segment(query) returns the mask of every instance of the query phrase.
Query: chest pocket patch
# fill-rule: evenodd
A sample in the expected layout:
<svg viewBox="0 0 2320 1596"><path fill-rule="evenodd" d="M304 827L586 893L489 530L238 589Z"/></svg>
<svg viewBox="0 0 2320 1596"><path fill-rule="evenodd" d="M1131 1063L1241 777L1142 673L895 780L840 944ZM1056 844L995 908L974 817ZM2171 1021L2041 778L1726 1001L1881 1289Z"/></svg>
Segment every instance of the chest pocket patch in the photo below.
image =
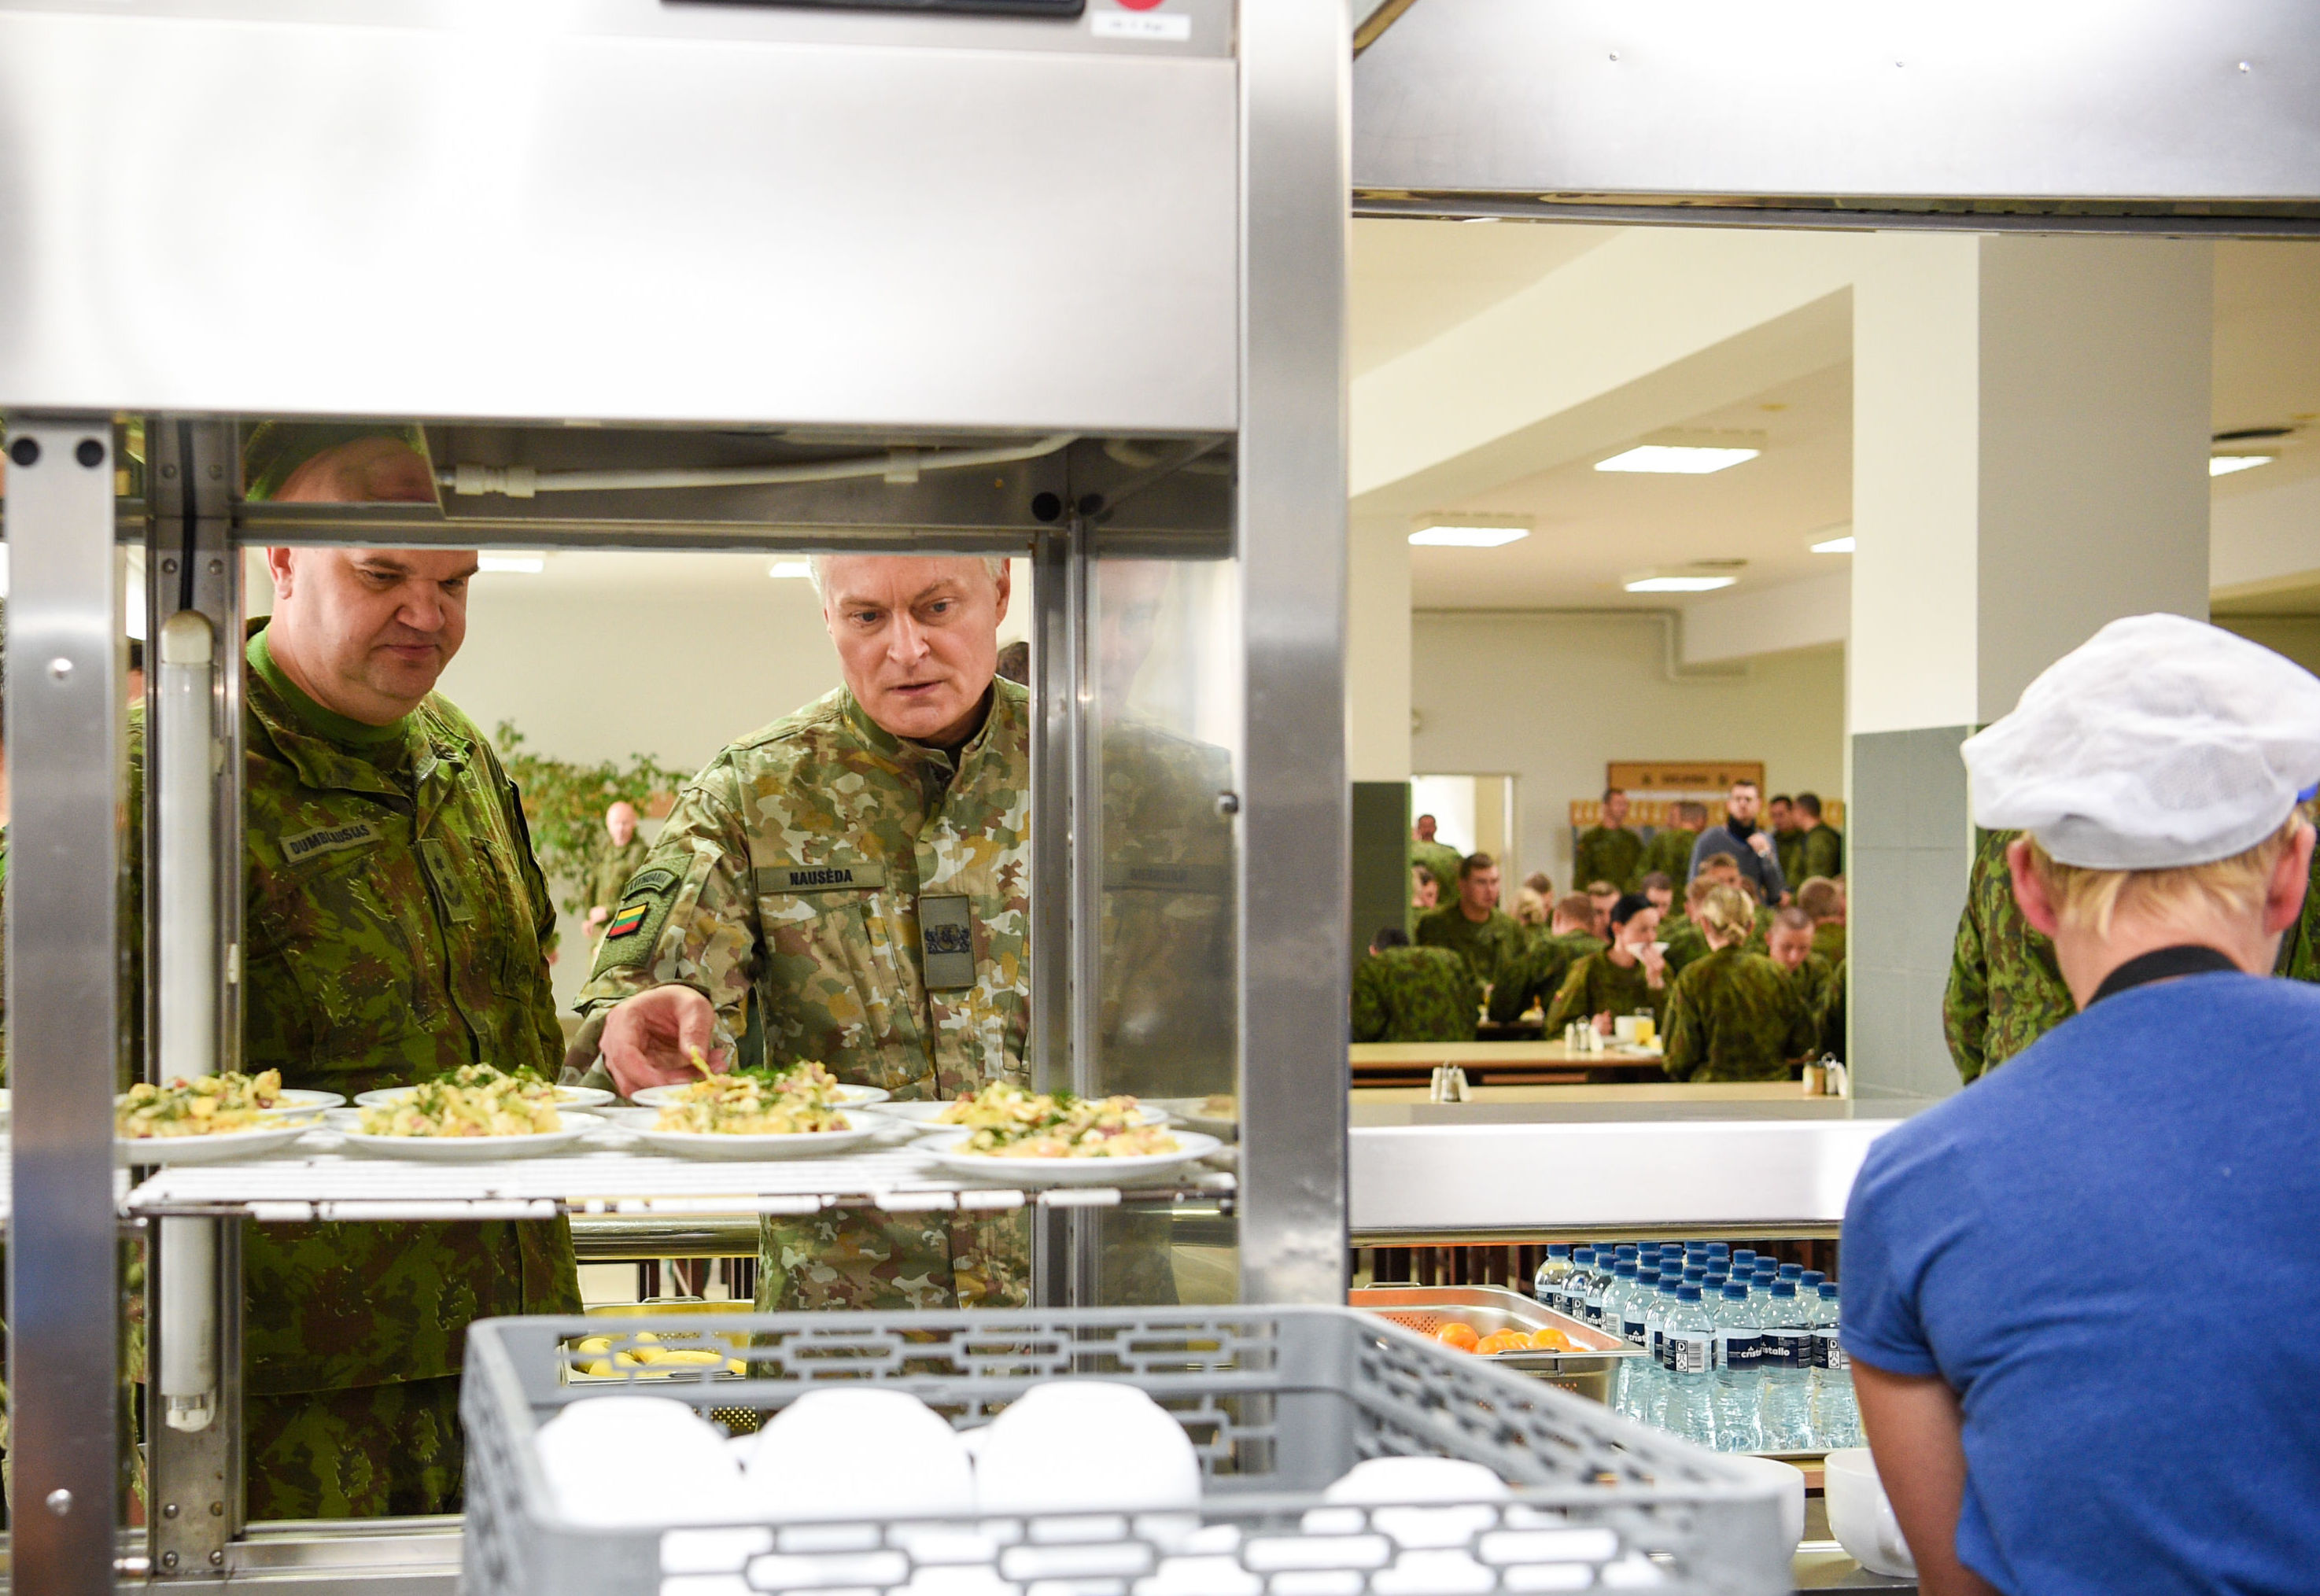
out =
<svg viewBox="0 0 2320 1596"><path fill-rule="evenodd" d="M476 917L476 904L469 886L455 866L449 846L438 839L422 839L420 845L430 883L442 903L447 919L455 923L472 923Z"/></svg>
<svg viewBox="0 0 2320 1596"><path fill-rule="evenodd" d="M817 866L776 865L757 866L754 873L756 889L761 895L879 890L886 885L886 873L883 865L865 863Z"/></svg>

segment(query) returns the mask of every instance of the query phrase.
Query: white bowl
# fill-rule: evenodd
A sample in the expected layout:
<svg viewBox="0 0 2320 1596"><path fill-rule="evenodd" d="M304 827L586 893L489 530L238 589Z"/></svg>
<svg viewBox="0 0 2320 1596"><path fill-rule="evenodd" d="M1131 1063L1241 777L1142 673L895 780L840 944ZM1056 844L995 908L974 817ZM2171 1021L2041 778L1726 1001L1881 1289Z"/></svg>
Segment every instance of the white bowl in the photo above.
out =
<svg viewBox="0 0 2320 1596"><path fill-rule="evenodd" d="M281 1150L322 1123L319 1116L308 1115L302 1118L267 1115L261 1126L243 1130L172 1138L115 1138L115 1163L121 1166L210 1164L268 1154Z"/></svg>
<svg viewBox="0 0 2320 1596"><path fill-rule="evenodd" d="M608 1525L729 1522L749 1516L738 1470L720 1432L686 1404L655 1397L606 1396L573 1402L538 1431L536 1452L564 1516L577 1522Z"/></svg>
<svg viewBox="0 0 2320 1596"><path fill-rule="evenodd" d="M1498 1510L1484 1504L1507 1500L1511 1493L1502 1479L1484 1465L1464 1460L1431 1456L1389 1456L1363 1461L1325 1490L1324 1500L1331 1503L1370 1508L1368 1526L1386 1535L1405 1550L1461 1548L1498 1522ZM1309 1513L1306 1527L1310 1534L1329 1532L1328 1521ZM1412 1503L1460 1503L1464 1506L1416 1506Z"/></svg>
<svg viewBox="0 0 2320 1596"><path fill-rule="evenodd" d="M1870 1572L1894 1577L1915 1577L1915 1563L1878 1476L1872 1456L1868 1448L1845 1448L1826 1454L1823 1489L1832 1533L1847 1553Z"/></svg>
<svg viewBox="0 0 2320 1596"><path fill-rule="evenodd" d="M555 1089L557 1105L560 1108L585 1108L606 1105L615 1102L615 1094L605 1089L558 1085ZM419 1089L414 1085L375 1090L358 1094L354 1100L355 1106L362 1108L385 1106L402 1102L413 1094ZM293 1094L285 1092L285 1098Z"/></svg>
<svg viewBox="0 0 2320 1596"><path fill-rule="evenodd" d="M874 1517L966 1520L975 1507L974 1476L965 1447L948 1423L908 1392L865 1385L830 1386L807 1392L766 1424L748 1456L746 1482L754 1516L767 1522L795 1523Z"/></svg>
<svg viewBox="0 0 2320 1596"><path fill-rule="evenodd" d="M1144 1183L1188 1168L1223 1146L1216 1137L1191 1131L1172 1131L1179 1148L1173 1153L1113 1157L1015 1157L963 1152L960 1147L973 1132L965 1128L948 1128L925 1137L911 1145L947 1173L1020 1187L1068 1185L1118 1186Z"/></svg>
<svg viewBox="0 0 2320 1596"><path fill-rule="evenodd" d="M1129 1511L1183 1512L1198 1510L1202 1479L1198 1455L1182 1424L1139 1389L1121 1383L1071 1378L1034 1386L1001 1412L980 1438L975 1473L978 1506L984 1514L1038 1515Z"/></svg>
<svg viewBox="0 0 2320 1596"><path fill-rule="evenodd" d="M1735 1454L1724 1460L1749 1475L1752 1480L1770 1487L1779 1493L1784 1547L1790 1556L1804 1533L1806 1508L1806 1477L1800 1469L1777 1459Z"/></svg>
<svg viewBox="0 0 2320 1596"><path fill-rule="evenodd" d="M889 1118L935 1129L955 1129L942 1123L938 1117L953 1105L949 1101L920 1101L902 1102L889 1101L879 1103L872 1111ZM1170 1124L1174 1120L1171 1112L1148 1102L1139 1103L1137 1123L1147 1126Z"/></svg>

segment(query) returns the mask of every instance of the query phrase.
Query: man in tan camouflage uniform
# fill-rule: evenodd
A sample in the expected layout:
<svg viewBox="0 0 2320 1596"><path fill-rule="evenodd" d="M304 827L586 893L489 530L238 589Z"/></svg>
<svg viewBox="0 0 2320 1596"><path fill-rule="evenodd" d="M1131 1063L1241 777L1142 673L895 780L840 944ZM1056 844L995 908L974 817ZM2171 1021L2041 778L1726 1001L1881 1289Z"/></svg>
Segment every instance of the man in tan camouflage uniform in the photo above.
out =
<svg viewBox="0 0 2320 1596"><path fill-rule="evenodd" d="M2060 972L2052 941L2027 924L2016 900L2006 851L2018 832L1983 830L1979 833L1943 1007L1944 1036L1962 1081L1971 1082L2015 1056L2077 1011L2076 1005Z"/></svg>
<svg viewBox="0 0 2320 1596"><path fill-rule="evenodd" d="M1668 1004L1664 1070L1678 1081L1756 1081L1790 1078L1818 1042L1817 1022L1797 987L1769 957L1746 948L1755 923L1754 895L1735 885L1718 884L1699 899L1694 913L1711 949L1676 977Z"/></svg>
<svg viewBox="0 0 2320 1596"><path fill-rule="evenodd" d="M847 685L730 746L687 785L609 922L579 1007L589 1019L570 1058L594 1056L621 1093L692 1078L689 1049L728 1064L754 993L770 1063L816 1059L845 1083L884 1087L902 1102L951 1098L1001 1080L1029 1084L1029 717L1027 690L995 676L996 630L1010 596L1004 560L853 557L817 561L825 620ZM1026 1301L1029 1229L1020 1214L985 1220L941 1215L834 1216L766 1226L757 1292L760 1307L1011 1305Z"/></svg>
<svg viewBox="0 0 2320 1596"><path fill-rule="evenodd" d="M1602 794L1600 823L1582 831L1574 847L1572 881L1590 886L1599 881L1607 883L1621 893L1630 890L1642 872L1641 862L1645 848L1644 839L1626 825L1629 804L1626 792L1610 786Z"/></svg>
<svg viewBox="0 0 2320 1596"><path fill-rule="evenodd" d="M1372 942L1369 956L1354 970L1351 995L1351 1039L1356 1043L1428 1043L1473 1041L1482 992L1464 959L1445 948L1413 947L1400 928L1382 928Z"/></svg>
<svg viewBox="0 0 2320 1596"><path fill-rule="evenodd" d="M1511 917L1498 908L1500 876L1495 859L1479 852L1462 860L1455 899L1418 918L1414 940L1418 946L1446 948L1464 957L1480 982L1487 988L1507 973L1524 952L1528 934Z"/></svg>
<svg viewBox="0 0 2320 1596"><path fill-rule="evenodd" d="M432 685L463 643L473 551L269 549L276 610L250 630L244 722L247 843L244 1069L280 1069L285 1085L353 1093L412 1083L473 1062L554 1074L563 1050L543 949L555 919L515 791L485 736ZM458 1402L467 1323L493 1315L578 1311L576 1272L566 1222L256 1224L245 1229L247 1502L253 1519L458 1511L464 1481ZM249 497L325 502L432 499L430 468L407 437L363 429L266 426L253 434L246 458ZM142 792L142 714L131 727L131 793Z"/></svg>
<svg viewBox="0 0 2320 1596"><path fill-rule="evenodd" d="M1504 1024L1518 1020L1536 1002L1543 1007L1553 1001L1573 963L1607 947L1607 942L1592 934L1593 904L1584 894L1571 893L1554 904L1546 935L1534 934L1527 948L1492 988L1490 999L1490 1019Z"/></svg>
<svg viewBox="0 0 2320 1596"><path fill-rule="evenodd" d="M609 805L604 817L606 839L591 863L584 886L585 931L591 939L600 934L631 877L641 868L650 848L638 832L639 815L633 805L622 799Z"/></svg>

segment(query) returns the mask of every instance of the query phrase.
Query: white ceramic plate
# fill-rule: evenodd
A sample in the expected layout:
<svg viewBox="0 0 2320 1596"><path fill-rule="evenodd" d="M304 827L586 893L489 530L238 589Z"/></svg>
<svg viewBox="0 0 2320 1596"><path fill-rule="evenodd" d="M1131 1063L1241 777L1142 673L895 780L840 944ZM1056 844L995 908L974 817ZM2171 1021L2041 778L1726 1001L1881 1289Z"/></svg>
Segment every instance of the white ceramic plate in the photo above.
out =
<svg viewBox="0 0 2320 1596"><path fill-rule="evenodd" d="M349 1123L332 1127L344 1138L347 1151L355 1155L429 1162L478 1163L531 1157L568 1148L591 1131L603 1129L603 1120L588 1115L566 1115L558 1130L519 1135L465 1137L403 1137L365 1134Z"/></svg>
<svg viewBox="0 0 2320 1596"><path fill-rule="evenodd" d="M809 1158L829 1156L861 1147L878 1136L886 1126L868 1114L852 1118L848 1130L758 1135L655 1130L649 1127L657 1110L636 1110L616 1120L620 1128L633 1134L648 1150L685 1158L737 1161L758 1161Z"/></svg>
<svg viewBox="0 0 2320 1596"><path fill-rule="evenodd" d="M1017 1186L1086 1185L1104 1186L1143 1183L1158 1175L1185 1168L1218 1150L1222 1145L1217 1138L1198 1132L1174 1131L1179 1150L1166 1154L1103 1158L1006 1157L955 1151L969 1134L963 1127L921 1138L911 1146L945 1171L981 1180L999 1181Z"/></svg>
<svg viewBox="0 0 2320 1596"><path fill-rule="evenodd" d="M555 1088L558 1108L584 1108L606 1105L615 1102L615 1093L601 1089L559 1085ZM379 1107L403 1101L417 1090L416 1085L398 1088L376 1090L358 1094L353 1101L357 1107Z"/></svg>
<svg viewBox="0 0 2320 1596"><path fill-rule="evenodd" d="M892 1094L884 1089L841 1084L833 1088L832 1095L838 1107L851 1109L885 1102ZM637 1093L632 1101L641 1106L658 1108L681 1101L680 1094L688 1090L691 1083L646 1088Z"/></svg>
<svg viewBox="0 0 2320 1596"><path fill-rule="evenodd" d="M340 1107L347 1102L342 1094L326 1091L305 1089L283 1089L277 1094L277 1102L274 1106L258 1111L263 1114L273 1116L308 1114Z"/></svg>
<svg viewBox="0 0 2320 1596"><path fill-rule="evenodd" d="M869 1111L915 1125L940 1129L960 1129L939 1125L938 1116L951 1105L947 1102L930 1101L895 1102L890 1101L879 1103ZM1165 1125L1173 1122L1174 1115L1154 1104L1146 1102L1139 1105L1138 1123L1145 1125Z"/></svg>
<svg viewBox="0 0 2320 1596"><path fill-rule="evenodd" d="M1227 1141L1236 1139L1237 1129L1237 1120L1210 1113L1206 1097L1145 1099L1146 1105L1167 1113L1173 1120L1192 1129L1215 1135Z"/></svg>
<svg viewBox="0 0 2320 1596"><path fill-rule="evenodd" d="M176 1138L115 1138L116 1164L123 1166L139 1165L208 1164L261 1155L281 1149L323 1122L316 1114L297 1120L284 1119L251 1129Z"/></svg>

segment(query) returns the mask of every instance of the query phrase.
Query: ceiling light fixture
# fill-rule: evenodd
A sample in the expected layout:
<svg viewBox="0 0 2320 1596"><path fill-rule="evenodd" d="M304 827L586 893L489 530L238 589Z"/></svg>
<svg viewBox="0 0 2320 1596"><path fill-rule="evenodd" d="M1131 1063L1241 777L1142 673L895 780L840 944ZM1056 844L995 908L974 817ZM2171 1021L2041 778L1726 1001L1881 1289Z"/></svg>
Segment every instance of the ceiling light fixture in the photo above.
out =
<svg viewBox="0 0 2320 1596"><path fill-rule="evenodd" d="M2211 477L2219 477L2272 463L2278 457L2270 454L2230 454L2211 456L2209 463L2209 474Z"/></svg>
<svg viewBox="0 0 2320 1596"><path fill-rule="evenodd" d="M1733 585L1737 578L1728 575L1677 575L1648 573L1626 579L1623 585L1627 592L1643 594L1671 593L1697 593L1712 591Z"/></svg>
<svg viewBox="0 0 2320 1596"><path fill-rule="evenodd" d="M484 553L479 555L479 570L484 573L540 574L544 570L545 558L537 554L503 554Z"/></svg>
<svg viewBox="0 0 2320 1596"><path fill-rule="evenodd" d="M1817 554L1851 554L1855 552L1855 538L1853 534L1849 533L1811 544L1810 551Z"/></svg>
<svg viewBox="0 0 2320 1596"><path fill-rule="evenodd" d="M1409 543L1420 547L1500 548L1528 537L1531 528L1527 520L1498 517L1461 515L1426 518L1409 535Z"/></svg>
<svg viewBox="0 0 2320 1596"><path fill-rule="evenodd" d="M811 567L808 560L781 560L774 563L769 568L768 576L775 579L798 579L810 580L811 576Z"/></svg>
<svg viewBox="0 0 2320 1596"><path fill-rule="evenodd" d="M1596 463L1593 469L1603 472L1703 475L1717 472L1756 458L1763 451L1753 448L1648 444L1638 446Z"/></svg>

